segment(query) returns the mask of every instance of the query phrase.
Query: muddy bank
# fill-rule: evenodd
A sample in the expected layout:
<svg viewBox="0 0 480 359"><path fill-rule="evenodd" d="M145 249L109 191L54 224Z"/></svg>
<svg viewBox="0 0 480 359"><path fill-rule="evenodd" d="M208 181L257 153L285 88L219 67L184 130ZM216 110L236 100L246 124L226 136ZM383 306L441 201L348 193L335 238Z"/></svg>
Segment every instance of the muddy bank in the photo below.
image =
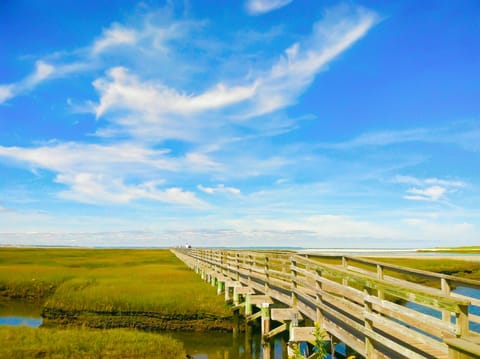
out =
<svg viewBox="0 0 480 359"><path fill-rule="evenodd" d="M81 312L65 311L56 309L44 308L41 315L44 319L43 325L48 327L59 326L82 326L92 328L100 328L104 329L119 328L133 328L148 331L194 331L198 332L215 331L226 332L233 331L232 318L221 318L206 314L193 314L189 315L177 314L165 314L149 312L120 312L122 313L79 311Z"/></svg>

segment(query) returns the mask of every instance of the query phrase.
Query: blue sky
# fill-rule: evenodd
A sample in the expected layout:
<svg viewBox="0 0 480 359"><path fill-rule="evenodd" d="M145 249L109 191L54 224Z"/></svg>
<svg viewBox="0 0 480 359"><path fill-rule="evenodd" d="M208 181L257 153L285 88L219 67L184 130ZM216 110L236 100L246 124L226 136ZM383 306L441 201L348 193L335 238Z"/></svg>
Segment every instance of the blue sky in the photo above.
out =
<svg viewBox="0 0 480 359"><path fill-rule="evenodd" d="M0 1L0 243L25 244L124 246L167 246L188 242L196 246L413 247L480 244L480 40L480 3L476 1L344 1L256 0L234 1L108 1Z"/></svg>

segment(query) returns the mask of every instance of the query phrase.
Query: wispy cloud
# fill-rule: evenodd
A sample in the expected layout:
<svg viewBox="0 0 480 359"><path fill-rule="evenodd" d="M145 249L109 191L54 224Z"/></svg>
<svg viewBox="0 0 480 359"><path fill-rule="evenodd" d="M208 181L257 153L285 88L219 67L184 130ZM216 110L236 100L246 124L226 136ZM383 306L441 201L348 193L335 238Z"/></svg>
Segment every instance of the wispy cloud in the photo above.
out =
<svg viewBox="0 0 480 359"><path fill-rule="evenodd" d="M440 143L456 145L470 151L476 151L480 150L478 139L480 135L480 130L477 122L471 121L467 122L456 122L444 127L428 128L418 128L402 130L395 130L381 131L362 134L348 141L333 143L324 143L318 144L319 148L342 150L352 150L364 147L380 147L408 143Z"/></svg>
<svg viewBox="0 0 480 359"><path fill-rule="evenodd" d="M232 187L227 187L223 184L220 184L215 187L207 187L200 184L200 185L197 186L200 191L210 194L213 194L224 193L237 195L241 193L240 189Z"/></svg>
<svg viewBox="0 0 480 359"><path fill-rule="evenodd" d="M221 83L199 95L194 96L180 93L173 89L167 87L160 82L153 83L142 82L135 76L131 74L124 68L119 67L109 70L109 78L95 80L94 85L101 95L100 102L96 109L97 118L109 111L128 110L144 114L146 110L153 121L155 116L169 114L190 115L197 112L215 109L243 101L253 96L255 92L255 84L248 86L229 87Z"/></svg>
<svg viewBox="0 0 480 359"><path fill-rule="evenodd" d="M422 189L416 188L411 188L406 191L410 194L403 197L408 200L431 201L437 201L442 198L447 191L445 187L436 186L433 186Z"/></svg>
<svg viewBox="0 0 480 359"><path fill-rule="evenodd" d="M11 98L15 96L14 85L10 84L11 85L0 85L0 104L4 103L5 102Z"/></svg>
<svg viewBox="0 0 480 359"><path fill-rule="evenodd" d="M93 76L100 68L105 70L104 75L91 81L98 95L97 101L85 100L84 106L67 94L72 110L82 112L90 110L97 118L95 134L86 140L104 143L102 144L57 141L33 147L0 147L0 156L34 171L45 170L53 173L56 184L66 187L57 194L60 198L87 203L128 203L138 200L150 200L204 208L208 205L196 197L196 191L212 194L240 194L240 188L225 185L205 186L197 183L225 183L229 179L280 175L280 171L294 161L289 154L258 151L251 145L261 139L291 131L303 117L289 118L279 112L295 103L319 72L364 36L379 20L376 13L359 7L341 6L325 12L323 19L314 24L312 32L287 48L282 55L263 60L253 68L247 63L233 75L214 66L216 60L203 55L203 44L194 34L206 26L204 21L176 20L157 12L148 13L131 24L115 23L108 27L86 47L39 61L34 73L22 81L26 92L49 79L62 77L82 70ZM19 94L17 84L0 86L0 98L8 98ZM184 54L186 46L201 55L193 61L191 57ZM180 141L182 150L177 153L168 141ZM117 62L125 66L110 66L109 55L114 55ZM207 81L198 81L196 74L210 73ZM204 177L189 180L187 176L201 173ZM186 78L178 80L173 73L179 73ZM270 9L280 6L278 2L270 4ZM266 5L257 1L257 7Z"/></svg>
<svg viewBox="0 0 480 359"><path fill-rule="evenodd" d="M379 20L378 14L359 7L340 6L326 12L323 19L314 24L312 34L303 41L292 44L272 67L269 71L258 78L258 95L253 100L253 107L246 116L256 116L274 111L296 103L298 97L311 83L317 73L325 68L325 66L363 37Z"/></svg>
<svg viewBox="0 0 480 359"><path fill-rule="evenodd" d="M406 176L396 175L392 181L395 183L415 185L416 187L409 188L405 191L409 194L404 196L405 199L417 201L438 201L444 198L447 193L451 193L457 191L458 188L465 187L466 185L463 181L455 180L449 180L434 178L430 178L422 179L410 176Z"/></svg>
<svg viewBox="0 0 480 359"><path fill-rule="evenodd" d="M248 0L246 3L246 8L248 13L252 15L259 15L278 9L287 5L293 1L291 0Z"/></svg>
<svg viewBox="0 0 480 359"><path fill-rule="evenodd" d="M91 50L93 55L97 55L102 52L109 48L116 46L135 45L138 39L138 35L135 31L131 29L125 28L117 24L113 24L109 29L104 30L102 36L97 39L92 45Z"/></svg>
<svg viewBox="0 0 480 359"><path fill-rule="evenodd" d="M5 102L10 99L14 97L28 92L47 79L51 77L55 72L55 67L42 61L36 61L35 68L34 72L18 82L4 85L0 85L0 104Z"/></svg>
<svg viewBox="0 0 480 359"><path fill-rule="evenodd" d="M60 192L59 197L80 202L91 203L126 203L139 199L146 199L189 206L196 208L205 208L209 206L196 197L193 192L184 191L183 188L167 186L162 178L157 177L173 172L184 171L192 166L192 159L187 157L173 158L166 157L168 150L152 150L130 143L119 144L107 146L102 145L71 143L60 143L36 148L0 147L0 156L16 160L20 163L26 163L33 169L38 168L56 172L55 182L70 188ZM197 161L194 170L200 171L209 169ZM126 184L127 179L136 183ZM124 172L128 167L128 173Z"/></svg>
<svg viewBox="0 0 480 359"><path fill-rule="evenodd" d="M69 190L59 192L61 198L82 202L95 204L114 203L123 204L128 203L134 200L145 199L186 206L200 209L209 207L206 203L196 197L195 193L186 191L181 188L174 187L163 189L158 189L158 184L163 184L163 181L155 182L154 181L142 183L135 185L126 185L122 180L118 179L111 180L99 174L85 173L74 173L76 174L58 175L55 180L58 183L64 184L69 186Z"/></svg>
<svg viewBox="0 0 480 359"><path fill-rule="evenodd" d="M157 139L205 140L205 136L211 138L212 130L221 129L223 135L234 135L238 123L254 123L253 118L281 110L296 103L297 99L311 83L317 74L328 64L365 35L378 21L378 16L373 12L360 8L343 6L326 12L325 17L314 25L312 34L302 41L291 45L267 70L260 68L254 70L245 68L245 73L252 72L248 77L224 78L212 86L194 92L182 90L167 84L164 80L150 77L146 80L140 75L141 71L118 67L109 70L107 76L96 80L94 84L100 96L95 115L110 122L110 127L99 129L96 134L104 136L128 135L145 139L154 135Z"/></svg>
<svg viewBox="0 0 480 359"><path fill-rule="evenodd" d="M449 180L434 178L429 178L423 179L410 176L397 175L393 178L393 182L398 183L410 184L417 185L437 185L451 187L465 187L466 183L462 181L456 180Z"/></svg>

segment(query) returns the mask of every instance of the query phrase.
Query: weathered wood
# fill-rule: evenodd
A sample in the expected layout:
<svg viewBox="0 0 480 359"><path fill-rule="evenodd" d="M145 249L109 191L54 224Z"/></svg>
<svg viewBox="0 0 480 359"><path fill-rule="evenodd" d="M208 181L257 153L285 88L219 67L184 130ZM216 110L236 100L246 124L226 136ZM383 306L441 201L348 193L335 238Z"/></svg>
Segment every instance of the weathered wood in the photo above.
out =
<svg viewBox="0 0 480 359"><path fill-rule="evenodd" d="M291 308L272 308L271 311L271 318L272 320L281 321L291 321L295 316L297 320L302 320L303 318L301 314L296 310Z"/></svg>
<svg viewBox="0 0 480 359"><path fill-rule="evenodd" d="M247 322L250 322L255 320L261 317L261 311L260 311L256 313L246 317Z"/></svg>
<svg viewBox="0 0 480 359"><path fill-rule="evenodd" d="M243 295L252 294L256 292L252 289L253 288L248 287L234 287L234 293L237 294Z"/></svg>
<svg viewBox="0 0 480 359"><path fill-rule="evenodd" d="M364 299L374 304L373 309L377 312L387 317L394 318L401 322L405 323L407 326L414 327L439 338L456 337L457 332L455 324L447 323L441 320L397 304L382 300L372 296L368 296Z"/></svg>
<svg viewBox="0 0 480 359"><path fill-rule="evenodd" d="M247 321L261 316L261 311L251 316L253 305L271 304L274 300L289 306L306 318L321 322L321 327L363 356L381 358L391 357L424 358L424 356L447 359L449 351L459 355L466 355L453 346L444 344L458 335L463 341L469 334L469 322L480 322L480 317L468 313L468 304L479 305L480 300L451 292L451 288L464 280L441 275L392 266L384 263L343 256L343 265L319 263L304 257L285 252L259 251L216 251L199 249L179 252L177 256L190 267L202 273L207 280L217 279L218 286L224 278L226 297L232 287L234 296L245 295L245 310ZM416 283L386 275L385 270L438 280L439 288L435 289ZM443 321L434 317L392 302L396 297L432 308L442 313ZM271 310L268 319L293 322L291 309L268 308ZM285 328L281 326L265 333L265 340ZM465 286L480 288L480 282L467 280ZM372 270L355 267L356 263L371 266ZM474 351L469 353L470 357L479 357ZM254 289L259 294L248 294Z"/></svg>
<svg viewBox="0 0 480 359"><path fill-rule="evenodd" d="M250 295L250 304L255 305L261 305L262 303L266 303L273 304L271 297L264 295Z"/></svg>
<svg viewBox="0 0 480 359"><path fill-rule="evenodd" d="M289 329L286 323L284 323L279 326L269 331L266 335L267 338L273 338L274 336L279 334Z"/></svg>
<svg viewBox="0 0 480 359"><path fill-rule="evenodd" d="M297 342L301 342L305 341L309 342L313 342L315 341L315 337L313 333L314 333L315 327L292 327L290 333L290 341Z"/></svg>
<svg viewBox="0 0 480 359"><path fill-rule="evenodd" d="M262 302L261 311L261 328L262 336L263 338L267 338L267 336L270 331L270 309L269 305L271 305L267 302L263 303Z"/></svg>
<svg viewBox="0 0 480 359"><path fill-rule="evenodd" d="M480 342L479 338L469 337L464 338L460 338L450 339L445 340L445 341L449 348L449 359L463 359L480 358Z"/></svg>

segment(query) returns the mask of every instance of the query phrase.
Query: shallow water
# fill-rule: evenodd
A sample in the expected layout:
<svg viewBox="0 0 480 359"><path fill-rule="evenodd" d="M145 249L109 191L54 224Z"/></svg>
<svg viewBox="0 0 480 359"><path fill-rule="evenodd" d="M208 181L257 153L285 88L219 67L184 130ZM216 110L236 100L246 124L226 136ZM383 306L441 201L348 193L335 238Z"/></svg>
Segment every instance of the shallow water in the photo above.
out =
<svg viewBox="0 0 480 359"><path fill-rule="evenodd" d="M41 316L41 305L37 303L27 303L19 301L10 301L6 302L0 302L0 325L21 326L38 327L42 324L43 320Z"/></svg>

